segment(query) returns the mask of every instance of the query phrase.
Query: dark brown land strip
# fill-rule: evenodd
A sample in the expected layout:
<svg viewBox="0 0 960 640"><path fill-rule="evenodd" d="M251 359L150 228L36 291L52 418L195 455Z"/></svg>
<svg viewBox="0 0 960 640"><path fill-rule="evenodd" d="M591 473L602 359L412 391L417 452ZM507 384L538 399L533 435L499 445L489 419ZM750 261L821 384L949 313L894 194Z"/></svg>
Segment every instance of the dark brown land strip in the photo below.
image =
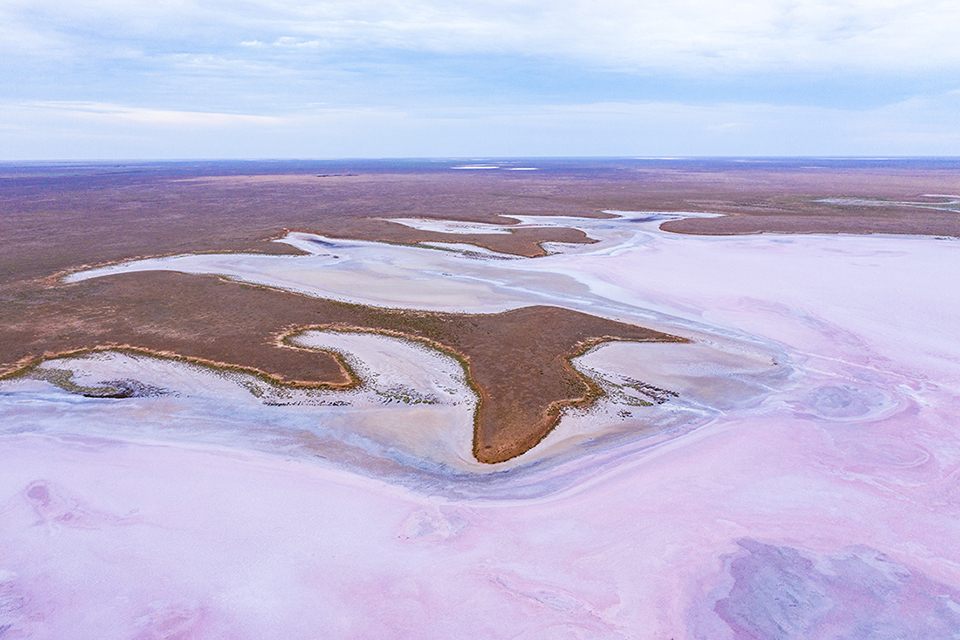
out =
<svg viewBox="0 0 960 640"><path fill-rule="evenodd" d="M479 461L493 463L513 458L535 445L556 425L563 406L590 403L600 391L570 366L569 359L590 345L602 340L681 341L667 334L556 307L529 307L498 314L468 315L383 309L335 302L203 276L163 272L148 272L117 275L54 288L47 302L0 312L0 365L7 373L55 354L109 347L127 347L257 371L285 383L342 387L352 382L336 357L328 353L284 346L279 338L296 329L313 326L380 331L429 341L461 358L481 399L475 424L475 454Z"/></svg>

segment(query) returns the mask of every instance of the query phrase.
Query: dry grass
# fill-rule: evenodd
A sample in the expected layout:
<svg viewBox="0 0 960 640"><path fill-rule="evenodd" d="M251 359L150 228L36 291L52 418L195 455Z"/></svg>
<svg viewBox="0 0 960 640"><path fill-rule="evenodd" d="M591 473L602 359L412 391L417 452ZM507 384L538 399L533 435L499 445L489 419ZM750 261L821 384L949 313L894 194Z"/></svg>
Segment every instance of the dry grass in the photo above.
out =
<svg viewBox="0 0 960 640"><path fill-rule="evenodd" d="M203 276L164 272L128 273L59 287L47 302L33 306L28 319L18 321L8 312L0 329L0 359L9 374L53 355L107 348L126 348L257 373L282 383L336 387L348 386L355 381L338 357L330 353L287 347L281 337L307 326L376 331L425 340L462 359L480 400L475 422L475 453L479 460L492 463L509 459L535 446L555 425L563 406L590 402L599 391L570 365L569 359L599 340L677 341L674 336L560 308L537 306L497 314L469 315L384 309L335 302Z"/></svg>

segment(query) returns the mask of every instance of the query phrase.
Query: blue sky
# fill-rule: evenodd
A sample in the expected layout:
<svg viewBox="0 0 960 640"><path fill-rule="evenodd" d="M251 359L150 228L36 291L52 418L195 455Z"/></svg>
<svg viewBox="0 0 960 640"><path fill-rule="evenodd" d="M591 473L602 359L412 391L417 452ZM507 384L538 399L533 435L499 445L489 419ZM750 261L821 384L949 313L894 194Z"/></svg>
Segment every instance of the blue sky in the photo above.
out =
<svg viewBox="0 0 960 640"><path fill-rule="evenodd" d="M0 159L88 159L610 155L623 156L731 155L960 155L960 2L927 0L677 0L673 2L606 0L481 0L454 3L435 0L335 0L317 3L276 0L130 2L118 0L0 0Z"/></svg>

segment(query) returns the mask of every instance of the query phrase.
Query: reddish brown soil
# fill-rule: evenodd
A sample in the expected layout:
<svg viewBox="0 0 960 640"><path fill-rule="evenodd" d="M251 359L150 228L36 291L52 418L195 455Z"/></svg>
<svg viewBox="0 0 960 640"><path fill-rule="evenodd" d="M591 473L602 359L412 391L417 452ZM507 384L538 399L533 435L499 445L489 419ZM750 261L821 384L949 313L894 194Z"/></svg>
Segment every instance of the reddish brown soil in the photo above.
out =
<svg viewBox="0 0 960 640"><path fill-rule="evenodd" d="M426 163L234 163L72 167L0 167L0 284L42 276L81 265L184 252L249 250L292 253L291 247L263 241L295 228L334 236L403 242L451 240L447 235L413 230L378 217L430 217L502 223L499 214L598 216L601 209L716 212L730 214L734 219L693 220L670 223L670 229L730 233L770 230L870 232L882 224L924 234L960 235L959 215L926 209L857 207L817 203L820 198L842 196L913 200L926 193L960 192L960 161L909 161L895 162L833 161L751 162L692 160L684 161L544 161L540 172L450 172L450 164ZM585 240L580 232L568 230L527 230L510 235L459 236L455 239L525 255L538 255L538 240ZM357 173L317 178L316 174Z"/></svg>
<svg viewBox="0 0 960 640"><path fill-rule="evenodd" d="M338 360L331 354L280 346L277 339L297 328L315 326L374 330L425 339L460 357L468 365L469 375L481 399L476 419L475 454L480 461L492 463L510 459L535 445L556 425L561 407L590 401L598 391L569 365L568 359L590 344L603 340L675 341L678 337L555 307L530 307L492 315L467 315L390 310L334 302L202 276L163 272L122 274L55 288L46 302L25 309L8 309L0 313L0 362L26 364L54 354L94 348L126 346L213 363L256 370L283 382L343 386L352 382Z"/></svg>
<svg viewBox="0 0 960 640"><path fill-rule="evenodd" d="M332 356L274 346L277 333L299 326L336 324L395 331L436 341L469 359L472 375L483 400L478 419L477 454L482 461L504 460L531 447L554 424L559 406L592 395L588 383L570 371L565 358L594 338L669 339L661 334L566 311L541 308L491 316L400 313L343 305L196 276L151 273L125 275L68 286L56 284L51 275L64 270L145 256L204 251L294 252L290 247L266 241L294 228L334 236L398 242L451 241L451 236L415 230L377 218L417 216L504 223L499 214L602 216L601 209L720 212L728 217L674 221L663 226L670 231L713 234L779 232L881 232L960 236L960 214L917 207L863 207L817 202L831 196L923 201L923 193L960 193L960 160L878 161L838 160L757 161L709 160L659 161L575 161L534 161L540 172L457 172L442 162L213 163L142 165L0 165L0 371L41 355L105 345L126 345L258 369L284 379L344 384L344 373ZM455 240L529 256L539 255L542 240L588 242L581 232L568 229L526 229L507 235L455 236Z"/></svg>

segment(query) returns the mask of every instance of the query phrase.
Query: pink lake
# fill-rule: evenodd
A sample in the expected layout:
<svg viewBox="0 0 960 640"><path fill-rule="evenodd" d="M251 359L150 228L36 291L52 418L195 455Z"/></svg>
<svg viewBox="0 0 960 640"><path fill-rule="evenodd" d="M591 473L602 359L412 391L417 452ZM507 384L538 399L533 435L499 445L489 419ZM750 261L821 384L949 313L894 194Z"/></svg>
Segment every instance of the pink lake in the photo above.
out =
<svg viewBox="0 0 960 640"><path fill-rule="evenodd" d="M46 364L88 384L122 380L144 392L127 399L88 398L36 377L0 383L0 638L11 638L382 638L651 638L960 638L960 277L960 240L893 236L796 236L698 237L662 233L639 213L619 220L571 222L602 242L537 259L497 260L452 252L358 243L336 249L346 267L316 261L258 263L239 256L185 257L194 272L210 272L328 295L338 268L359 283L375 262L383 278L424 277L405 302L410 306L444 276L425 308L461 308L464 300L487 310L547 302L670 330L695 339L688 352L629 345L602 346L579 361L580 369L602 381L610 396L590 412L569 413L545 443L514 462L489 468L468 460L471 399L444 362L388 342L340 345L371 368L366 395L277 400L276 392L161 361L115 358ZM639 407L620 392L630 376L680 394L662 405ZM421 405L385 402L388 390L403 387L438 400Z"/></svg>

